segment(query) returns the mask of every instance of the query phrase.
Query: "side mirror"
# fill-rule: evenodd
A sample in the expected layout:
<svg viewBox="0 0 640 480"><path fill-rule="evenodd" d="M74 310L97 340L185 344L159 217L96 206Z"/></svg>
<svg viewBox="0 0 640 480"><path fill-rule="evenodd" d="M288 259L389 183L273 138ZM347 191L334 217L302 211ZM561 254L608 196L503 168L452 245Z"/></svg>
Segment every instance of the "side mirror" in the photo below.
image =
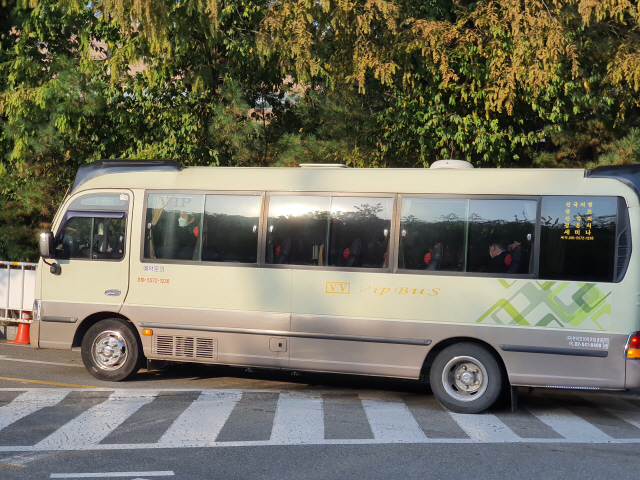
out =
<svg viewBox="0 0 640 480"><path fill-rule="evenodd" d="M54 258L54 253L53 249L54 245L54 241L53 236L51 232L44 232L40 234L39 241L39 252L42 258L45 259Z"/></svg>

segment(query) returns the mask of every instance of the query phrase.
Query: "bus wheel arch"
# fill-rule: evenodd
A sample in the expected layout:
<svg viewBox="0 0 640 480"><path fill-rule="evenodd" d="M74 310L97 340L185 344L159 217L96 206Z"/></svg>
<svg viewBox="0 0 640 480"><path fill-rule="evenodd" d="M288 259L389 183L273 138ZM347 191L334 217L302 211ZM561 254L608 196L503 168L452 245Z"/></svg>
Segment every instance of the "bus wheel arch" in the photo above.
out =
<svg viewBox="0 0 640 480"><path fill-rule="evenodd" d="M423 364L421 377L424 381L428 378L433 394L442 405L451 410L460 413L478 413L492 406L506 390L509 385L507 373L503 359L493 346L487 343L473 338L465 337L453 337L437 343L429 352Z"/></svg>
<svg viewBox="0 0 640 480"><path fill-rule="evenodd" d="M83 339L89 329L94 325L100 321L108 319L120 319L129 323L133 323L130 319L118 313L112 312L96 312L85 318L79 325L75 332L72 344L72 348L78 348L82 346Z"/></svg>

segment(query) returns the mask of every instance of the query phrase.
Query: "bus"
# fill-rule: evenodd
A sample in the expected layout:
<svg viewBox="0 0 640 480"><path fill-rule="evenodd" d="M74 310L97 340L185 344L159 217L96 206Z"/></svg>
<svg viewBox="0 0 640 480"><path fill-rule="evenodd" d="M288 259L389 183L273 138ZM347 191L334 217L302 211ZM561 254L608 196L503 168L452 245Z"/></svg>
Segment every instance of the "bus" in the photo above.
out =
<svg viewBox="0 0 640 480"><path fill-rule="evenodd" d="M519 386L622 390L640 387L640 265L632 260L634 239L640 239L640 165L574 169L477 169L464 162L439 161L430 169L362 169L328 165L277 168L187 167L173 161L103 160L80 166L73 186L53 220L51 232L41 233L31 343L34 348L80 349L86 369L99 380L118 381L130 378L142 367L175 361L416 379L428 382L438 402L456 413L478 413L492 406L502 393Z"/></svg>

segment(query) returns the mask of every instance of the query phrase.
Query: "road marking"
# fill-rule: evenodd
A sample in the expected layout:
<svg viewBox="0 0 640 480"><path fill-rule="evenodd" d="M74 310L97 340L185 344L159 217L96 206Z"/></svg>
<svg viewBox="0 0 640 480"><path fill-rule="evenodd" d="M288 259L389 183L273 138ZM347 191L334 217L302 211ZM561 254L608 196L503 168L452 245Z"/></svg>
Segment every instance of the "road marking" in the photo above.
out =
<svg viewBox="0 0 640 480"><path fill-rule="evenodd" d="M3 468L13 470L21 469L25 467L30 463L34 461L38 461L59 455L59 452L33 452L29 453L25 453L11 456L0 459L0 469Z"/></svg>
<svg viewBox="0 0 640 480"><path fill-rule="evenodd" d="M75 367L84 368L84 366L82 365L63 363L49 362L45 361L31 360L8 357L0 354L0 361L11 361L27 363L33 363L51 365L71 367Z"/></svg>
<svg viewBox="0 0 640 480"><path fill-rule="evenodd" d="M174 476L174 471L143 471L141 472L109 472L87 473L63 473L51 474L50 478L54 479L77 478L103 478L126 477L149 477L170 476Z"/></svg>
<svg viewBox="0 0 640 480"><path fill-rule="evenodd" d="M489 414L461 414L450 412L451 416L467 434L470 439L483 442L518 442L523 440L517 435L500 420L495 415Z"/></svg>
<svg viewBox="0 0 640 480"><path fill-rule="evenodd" d="M73 388L84 388L89 389L98 388L102 388L104 387L99 387L82 385L70 384L44 381L27 379L7 377L0 377L0 380L22 382L47 385L58 386Z"/></svg>
<svg viewBox="0 0 640 480"><path fill-rule="evenodd" d="M77 448L86 445L97 444L142 406L152 401L156 392L147 392L143 393L132 391L120 391L112 393L108 400L93 407L78 416L35 445L36 448L43 449Z"/></svg>
<svg viewBox="0 0 640 480"><path fill-rule="evenodd" d="M159 440L159 444L163 445L169 448L177 446L191 446L214 441L229 417L236 404L241 399L242 391L205 391L184 411Z"/></svg>
<svg viewBox="0 0 640 480"><path fill-rule="evenodd" d="M251 391L243 391L241 398L236 404L231 414L216 438L216 442L232 442L265 441L269 442L273 426L279 396L280 392L258 393Z"/></svg>
<svg viewBox="0 0 640 480"><path fill-rule="evenodd" d="M299 444L314 444L324 441L324 423L322 399L320 395L315 395L288 393L280 394L277 406L271 437L271 442L277 444L288 444L292 441Z"/></svg>
<svg viewBox="0 0 640 480"><path fill-rule="evenodd" d="M162 436L188 407L201 395L201 391L183 392L175 392L159 391L151 402L141 407L114 430L107 435L100 443L105 444L142 443L140 444L157 443Z"/></svg>
<svg viewBox="0 0 640 480"><path fill-rule="evenodd" d="M426 436L411 413L408 407L395 395L389 395L385 398L374 397L366 395L361 395L361 400L375 440L387 443L419 443L427 440Z"/></svg>
<svg viewBox="0 0 640 480"><path fill-rule="evenodd" d="M568 440L575 442L600 442L605 443L610 442L612 438L593 425L562 407L550 408L546 408L527 406L527 410Z"/></svg>
<svg viewBox="0 0 640 480"><path fill-rule="evenodd" d="M343 394L333 393L331 394L322 394L323 402L324 430L326 440L368 440L373 441L375 437L371 429L361 398L356 393L347 393Z"/></svg>
<svg viewBox="0 0 640 480"><path fill-rule="evenodd" d="M0 430L29 415L45 407L51 406L55 405L64 399L69 392L65 390L51 389L42 389L42 391L28 391L20 395L9 404L0 407Z"/></svg>
<svg viewBox="0 0 640 480"><path fill-rule="evenodd" d="M621 419L639 428L640 428L640 409L621 398L600 396L589 396L584 398Z"/></svg>
<svg viewBox="0 0 640 480"><path fill-rule="evenodd" d="M535 396L524 399L522 415L503 416L499 414L463 415L449 412L431 402L421 402L412 406L393 392L321 394L317 392L218 390L176 390L174 395L167 395L167 391L135 389L102 390L101 403L82 406L73 400L74 395L94 399L101 390L30 388L20 390L20 394L0 408L0 452L14 452L22 457L0 458L0 469L18 468L26 462L22 456L38 452L139 450L165 448L218 447L239 447L281 445L360 445L406 443L422 444L431 443L459 444L498 443L554 443L558 444L629 443L640 444L640 437L609 435L602 429L612 417L604 409L624 419L632 430L640 421L640 408L619 397L589 397L589 402L602 404L603 410L595 409L592 416L577 416L571 409L582 404L580 397L562 398L562 407L554 396ZM436 421L437 435L433 434L433 417L415 414L436 409L448 422ZM133 433L106 440L126 424ZM42 422L45 412L44 408L56 410L53 422ZM160 415L151 402L164 405L165 415ZM132 477L146 478L145 472L134 472ZM530 428L533 421L541 422L538 430ZM351 430L360 428L359 435L353 435ZM334 424L332 435L326 427ZM359 408L342 408L345 404ZM148 412L142 417L140 408ZM353 412L360 412L355 421ZM460 438L464 430L468 437Z"/></svg>

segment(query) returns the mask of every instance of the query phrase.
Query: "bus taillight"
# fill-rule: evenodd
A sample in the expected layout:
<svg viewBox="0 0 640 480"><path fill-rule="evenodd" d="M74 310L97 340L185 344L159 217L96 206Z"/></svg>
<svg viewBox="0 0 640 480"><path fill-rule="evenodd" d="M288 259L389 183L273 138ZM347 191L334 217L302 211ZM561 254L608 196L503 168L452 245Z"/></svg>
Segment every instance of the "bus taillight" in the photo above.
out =
<svg viewBox="0 0 640 480"><path fill-rule="evenodd" d="M627 343L625 350L625 358L640 358L640 332L636 332L631 334Z"/></svg>

